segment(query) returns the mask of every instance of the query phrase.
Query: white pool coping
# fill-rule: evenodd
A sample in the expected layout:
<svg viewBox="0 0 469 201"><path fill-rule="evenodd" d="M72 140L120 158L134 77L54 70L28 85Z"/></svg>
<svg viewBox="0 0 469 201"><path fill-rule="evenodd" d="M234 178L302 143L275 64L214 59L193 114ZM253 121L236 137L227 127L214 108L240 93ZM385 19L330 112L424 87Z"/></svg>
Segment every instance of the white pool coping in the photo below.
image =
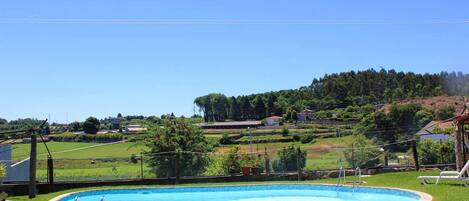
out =
<svg viewBox="0 0 469 201"><path fill-rule="evenodd" d="M94 190L86 190L67 193L53 198L48 201L60 201L61 199L74 194L78 193L95 191L108 190L130 189L141 189L174 188L181 188L202 187L225 187L234 186L232 187L241 186L249 186L264 185L268 185L270 184L256 184L248 185L250 184L246 185L217 185L219 186L213 185L209 185L203 186L205 185L195 186L187 186L165 187L167 186L153 187L148 186L140 187L120 188L116 188L106 189L106 188ZM433 201L433 197L429 194L422 192L413 190L397 188L387 187L386 187L364 186L363 188L385 189L386 190L396 190L413 193L419 195L421 199L418 201ZM322 186L335 186L337 185L327 184L298 184L299 185L311 185ZM271 185L283 185L281 184L290 185L297 185L297 184L285 183L276 183ZM345 186L350 187L349 185L345 185Z"/></svg>

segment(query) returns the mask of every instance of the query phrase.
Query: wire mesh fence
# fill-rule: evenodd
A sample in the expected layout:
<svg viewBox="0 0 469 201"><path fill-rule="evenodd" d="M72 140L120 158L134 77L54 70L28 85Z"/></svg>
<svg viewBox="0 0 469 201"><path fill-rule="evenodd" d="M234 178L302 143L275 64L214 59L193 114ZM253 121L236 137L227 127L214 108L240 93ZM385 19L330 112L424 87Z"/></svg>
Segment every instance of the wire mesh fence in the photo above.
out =
<svg viewBox="0 0 469 201"><path fill-rule="evenodd" d="M310 171L336 169L340 167L351 167L348 163L342 160L342 151L333 149L321 150L309 153L307 148L292 147L278 148L276 149L244 153L232 150L236 148L227 149L226 152L206 153L175 151L164 153L143 153L135 155L124 156L117 158L92 158L70 159L61 158L53 159L53 173L55 181L85 181L108 180L141 179L188 177L236 176L262 176L280 174L296 174L300 171ZM42 159L38 161L37 177L39 182L46 182L48 179L48 171L47 160Z"/></svg>

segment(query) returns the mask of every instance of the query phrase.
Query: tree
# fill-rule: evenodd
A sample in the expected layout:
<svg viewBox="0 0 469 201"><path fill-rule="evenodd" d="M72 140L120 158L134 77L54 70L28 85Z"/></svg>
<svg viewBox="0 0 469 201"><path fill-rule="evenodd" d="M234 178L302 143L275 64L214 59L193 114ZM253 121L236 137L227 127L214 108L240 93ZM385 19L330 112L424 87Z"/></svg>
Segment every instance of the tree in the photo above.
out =
<svg viewBox="0 0 469 201"><path fill-rule="evenodd" d="M230 149L228 153L223 157L222 162L223 169L225 174L230 174L239 173L241 169L241 158L239 154L240 148L239 146L236 146L231 149Z"/></svg>
<svg viewBox="0 0 469 201"><path fill-rule="evenodd" d="M85 133L90 134L95 134L99 131L100 125L100 123L98 119L94 117L90 117L86 119L86 120L83 124L83 129Z"/></svg>
<svg viewBox="0 0 469 201"><path fill-rule="evenodd" d="M306 150L302 150L299 146L297 149L294 145L289 145L288 147L284 147L283 149L278 152L279 159L274 161L273 164L273 169L276 171L297 171L299 166L301 170L305 167L306 161L306 157L307 153Z"/></svg>
<svg viewBox="0 0 469 201"><path fill-rule="evenodd" d="M254 106L254 112L256 119L261 119L265 117L266 113L266 109L265 104L262 97L260 96L256 96L253 102Z"/></svg>
<svg viewBox="0 0 469 201"><path fill-rule="evenodd" d="M75 122L77 121L73 122L69 124L69 129L70 127L71 131L76 132L82 131L83 129L83 127L81 123L79 122Z"/></svg>
<svg viewBox="0 0 469 201"><path fill-rule="evenodd" d="M435 111L435 118L438 120L445 120L451 118L455 116L455 108L451 106L448 106L440 108Z"/></svg>
<svg viewBox="0 0 469 201"><path fill-rule="evenodd" d="M396 143L406 141L413 138L414 133L421 129L421 124L426 120L418 119L427 116L421 114L423 109L420 105L414 104L393 104L389 113L386 113L382 111L378 111L365 116L355 128L355 134L365 134L368 138L376 140L380 144L394 143L394 144L385 148L395 151L406 151L409 147L409 145L405 143Z"/></svg>
<svg viewBox="0 0 469 201"><path fill-rule="evenodd" d="M421 164L425 165L444 164L448 164L455 163L456 159L455 158L454 142L449 140L445 141L434 141L430 139L426 139L418 143L419 160Z"/></svg>
<svg viewBox="0 0 469 201"><path fill-rule="evenodd" d="M233 96L230 100L230 118L233 120L240 120L241 116L241 109L239 104L238 103L237 99Z"/></svg>
<svg viewBox="0 0 469 201"><path fill-rule="evenodd" d="M149 165L159 178L166 177L172 177L176 176L176 165L178 162L180 175L187 176L195 176L203 173L211 160L205 155L213 150L213 146L208 142L200 129L188 122L178 119L173 119L166 122L163 128L158 128L156 133L147 137L146 142L149 151L145 152L149 159Z"/></svg>

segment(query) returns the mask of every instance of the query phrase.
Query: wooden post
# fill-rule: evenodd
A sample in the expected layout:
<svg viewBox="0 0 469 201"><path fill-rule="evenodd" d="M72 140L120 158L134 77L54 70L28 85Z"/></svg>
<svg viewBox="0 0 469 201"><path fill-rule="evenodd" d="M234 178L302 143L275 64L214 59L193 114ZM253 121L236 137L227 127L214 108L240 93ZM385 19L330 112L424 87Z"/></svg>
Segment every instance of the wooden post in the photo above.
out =
<svg viewBox="0 0 469 201"><path fill-rule="evenodd" d="M175 184L179 184L180 180L180 156L179 152L176 152L175 167Z"/></svg>
<svg viewBox="0 0 469 201"><path fill-rule="evenodd" d="M143 152L141 152L140 163L140 169L141 175L141 179L144 180L144 174L143 159Z"/></svg>
<svg viewBox="0 0 469 201"><path fill-rule="evenodd" d="M389 153L385 152L384 161L384 166L387 167L389 166L389 159L388 154Z"/></svg>
<svg viewBox="0 0 469 201"><path fill-rule="evenodd" d="M412 143L412 147L414 162L416 171L419 171L420 169L418 157L418 153L417 148L416 140L413 140Z"/></svg>
<svg viewBox="0 0 469 201"><path fill-rule="evenodd" d="M47 160L48 174L49 191L49 192L53 192L55 191L54 180L54 173L53 160L51 156L48 156Z"/></svg>
<svg viewBox="0 0 469 201"><path fill-rule="evenodd" d="M265 171L267 176L271 175L270 174L270 159L268 157L267 151L267 147L265 147Z"/></svg>
<svg viewBox="0 0 469 201"><path fill-rule="evenodd" d="M302 173L302 171L300 167L300 160L301 150L299 146L297 149L297 167L298 177L298 181L302 180L301 179Z"/></svg>
<svg viewBox="0 0 469 201"><path fill-rule="evenodd" d="M456 166L458 171L460 171L463 167L465 162L464 160L463 147L464 149L463 140L463 126L465 126L461 123L457 122L456 128L454 136L455 136L455 146L456 162Z"/></svg>
<svg viewBox="0 0 469 201"><path fill-rule="evenodd" d="M37 193L36 184L36 170L37 150L37 140L36 135L33 130L30 136L31 140L30 160L29 179L29 199L31 199L35 198Z"/></svg>

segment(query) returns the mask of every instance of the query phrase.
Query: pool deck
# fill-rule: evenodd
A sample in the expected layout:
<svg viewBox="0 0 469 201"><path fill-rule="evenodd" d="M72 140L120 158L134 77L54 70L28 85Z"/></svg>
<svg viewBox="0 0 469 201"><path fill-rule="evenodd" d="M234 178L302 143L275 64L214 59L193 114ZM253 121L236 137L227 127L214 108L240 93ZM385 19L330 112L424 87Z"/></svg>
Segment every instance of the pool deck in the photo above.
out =
<svg viewBox="0 0 469 201"><path fill-rule="evenodd" d="M410 192L418 195L422 198L418 201L433 201L433 197L429 194L422 192L406 189L397 188L381 187L367 186L363 188L367 188L384 189L403 191L408 192ZM83 192L96 191L94 190L83 190L85 191L80 191L67 193L56 197L48 201L60 201L61 199L73 194ZM308 184L306 185L325 186L334 186L336 185L326 184ZM159 188L157 187L138 187L136 188L127 188L130 189L142 189L149 188L147 189L154 188ZM206 187L203 185L201 185L197 187ZM219 185L222 186L232 186L230 185ZM249 186L251 185L239 185L242 186ZM258 184L254 184L251 186L256 186ZM346 185L344 186L351 187L350 185ZM166 187L159 187L162 188L168 188ZM290 185L295 185L293 184L287 184ZM99 189L102 190L106 190L104 189ZM283 183L279 183L277 184L281 184ZM108 190L112 190L114 189L110 189ZM300 184L303 185L305 184ZM174 187L177 188L179 187Z"/></svg>

